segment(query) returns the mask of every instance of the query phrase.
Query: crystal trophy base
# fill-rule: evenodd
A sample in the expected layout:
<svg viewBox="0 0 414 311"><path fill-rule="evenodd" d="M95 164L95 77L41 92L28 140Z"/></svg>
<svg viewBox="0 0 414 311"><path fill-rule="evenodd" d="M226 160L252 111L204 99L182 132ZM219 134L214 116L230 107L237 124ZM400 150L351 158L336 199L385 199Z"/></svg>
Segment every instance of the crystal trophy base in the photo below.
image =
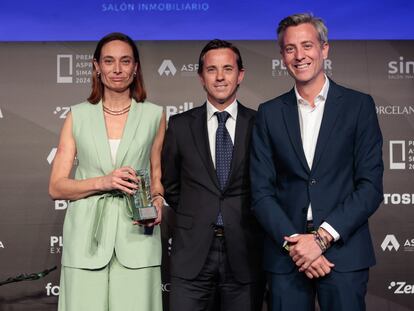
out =
<svg viewBox="0 0 414 311"><path fill-rule="evenodd" d="M133 209L133 218L135 221L139 221L152 220L157 218L157 212L155 208L156 207L150 206L152 207L137 208Z"/></svg>

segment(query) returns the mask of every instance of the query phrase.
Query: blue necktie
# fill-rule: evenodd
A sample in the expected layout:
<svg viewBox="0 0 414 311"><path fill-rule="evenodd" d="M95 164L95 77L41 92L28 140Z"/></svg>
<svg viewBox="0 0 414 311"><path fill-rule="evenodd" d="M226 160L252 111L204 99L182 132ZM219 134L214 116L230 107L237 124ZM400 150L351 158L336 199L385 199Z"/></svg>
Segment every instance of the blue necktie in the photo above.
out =
<svg viewBox="0 0 414 311"><path fill-rule="evenodd" d="M218 178L220 189L223 190L226 186L230 171L231 164L233 152L233 144L229 133L225 125L227 120L230 116L229 112L224 111L222 112L216 112L215 114L218 120L218 127L216 133L216 173ZM223 220L222 215L220 210L217 218L216 225L223 226Z"/></svg>

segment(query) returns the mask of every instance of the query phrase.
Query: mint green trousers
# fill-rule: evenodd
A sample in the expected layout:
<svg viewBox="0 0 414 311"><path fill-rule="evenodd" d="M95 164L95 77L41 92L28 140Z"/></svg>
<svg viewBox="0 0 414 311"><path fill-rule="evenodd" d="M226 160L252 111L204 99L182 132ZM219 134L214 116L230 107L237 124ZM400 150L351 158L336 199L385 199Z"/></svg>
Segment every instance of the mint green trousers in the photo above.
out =
<svg viewBox="0 0 414 311"><path fill-rule="evenodd" d="M96 270L81 269L62 266L60 284L60 289L58 311L162 311L162 295L160 266L135 269L126 268L119 263L114 253L110 262L106 267Z"/></svg>

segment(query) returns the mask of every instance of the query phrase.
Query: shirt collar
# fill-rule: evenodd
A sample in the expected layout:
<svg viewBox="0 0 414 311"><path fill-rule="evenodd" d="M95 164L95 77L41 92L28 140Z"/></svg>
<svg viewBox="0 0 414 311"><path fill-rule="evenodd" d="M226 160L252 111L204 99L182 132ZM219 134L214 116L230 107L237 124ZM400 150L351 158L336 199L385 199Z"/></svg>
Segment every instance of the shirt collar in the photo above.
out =
<svg viewBox="0 0 414 311"><path fill-rule="evenodd" d="M223 110L226 111L230 114L230 118L236 120L237 116L238 106L237 100L236 100ZM221 112L207 100L207 105L206 103L207 111L207 119L208 121L213 117L215 112Z"/></svg>
<svg viewBox="0 0 414 311"><path fill-rule="evenodd" d="M315 98L315 106L318 106L321 102L325 102L327 98L327 96L329 89L330 83L328 78L325 73L325 82L321 90ZM296 96L298 105L308 105L308 102L301 96L300 96L295 83L294 89Z"/></svg>

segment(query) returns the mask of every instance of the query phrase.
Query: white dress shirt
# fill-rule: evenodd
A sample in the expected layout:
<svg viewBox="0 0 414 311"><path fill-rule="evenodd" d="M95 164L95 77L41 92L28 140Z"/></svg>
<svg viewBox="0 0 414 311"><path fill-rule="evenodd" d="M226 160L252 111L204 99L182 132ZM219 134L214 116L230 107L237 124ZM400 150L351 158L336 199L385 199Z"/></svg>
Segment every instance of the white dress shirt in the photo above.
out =
<svg viewBox="0 0 414 311"><path fill-rule="evenodd" d="M207 124L210 152L214 167L216 166L215 158L216 154L216 133L218 126L218 120L216 115L213 114L216 112L221 112L215 107L207 100ZM230 115L226 123L226 127L230 135L232 141L234 146L235 131L238 107L238 104L236 100L234 102L224 109L224 111L227 111Z"/></svg>
<svg viewBox="0 0 414 311"><path fill-rule="evenodd" d="M323 115L329 87L329 80L325 75L325 82L321 90L314 100L314 107L302 97L300 95L295 85L294 89L296 94L298 108L300 127L303 149L309 168L312 169L313 160ZM331 226L327 222L323 222L321 227L330 233L336 242L340 237L337 231ZM308 221L313 219L311 203L308 205L307 218Z"/></svg>

